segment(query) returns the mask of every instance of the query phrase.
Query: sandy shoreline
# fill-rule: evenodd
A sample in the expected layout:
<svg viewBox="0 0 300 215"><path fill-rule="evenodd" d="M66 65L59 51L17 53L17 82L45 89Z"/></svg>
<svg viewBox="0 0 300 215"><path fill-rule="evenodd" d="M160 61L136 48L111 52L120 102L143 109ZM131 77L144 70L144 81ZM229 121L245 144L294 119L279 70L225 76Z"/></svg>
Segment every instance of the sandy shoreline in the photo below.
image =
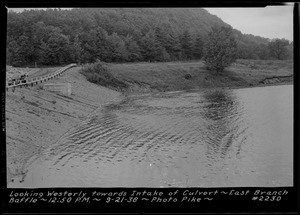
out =
<svg viewBox="0 0 300 215"><path fill-rule="evenodd" d="M6 91L6 100L5 104L6 112L6 132L7 178L8 183L16 177L21 180L25 176L24 167L30 158L40 153L50 145L59 140L60 137L73 128L88 117L88 115L100 108L104 105L121 100L121 93L87 82L85 77L79 73L80 67L76 67L68 70L61 76L46 83L71 83L72 94L69 96L41 89L42 84L33 87L23 88L16 88L14 93L12 90Z"/></svg>

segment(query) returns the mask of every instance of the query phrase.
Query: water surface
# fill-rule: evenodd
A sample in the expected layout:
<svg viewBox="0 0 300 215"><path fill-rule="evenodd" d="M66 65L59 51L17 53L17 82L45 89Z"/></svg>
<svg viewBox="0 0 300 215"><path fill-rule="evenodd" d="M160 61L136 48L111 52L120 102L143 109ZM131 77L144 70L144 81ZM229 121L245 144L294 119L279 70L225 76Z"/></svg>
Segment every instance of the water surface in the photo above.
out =
<svg viewBox="0 0 300 215"><path fill-rule="evenodd" d="M160 187L193 187L278 186L293 186L293 86L289 85L280 86L227 90L211 90L187 92L172 92L129 96L120 103L108 105L96 114L90 117L59 141L45 151L26 168L27 173L22 182L11 183L8 187Z"/></svg>

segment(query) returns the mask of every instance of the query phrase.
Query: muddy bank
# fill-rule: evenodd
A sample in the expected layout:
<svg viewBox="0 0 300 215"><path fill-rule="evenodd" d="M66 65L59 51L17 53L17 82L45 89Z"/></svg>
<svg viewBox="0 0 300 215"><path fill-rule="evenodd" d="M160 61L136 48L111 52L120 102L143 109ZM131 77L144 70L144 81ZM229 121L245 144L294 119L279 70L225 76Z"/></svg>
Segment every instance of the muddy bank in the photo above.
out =
<svg viewBox="0 0 300 215"><path fill-rule="evenodd" d="M6 123L7 175L7 182L9 183L16 176L21 178L25 175L24 166L32 156L39 154L42 150L46 148L51 144L55 142L64 134L73 128L90 114L95 111L99 110L103 105L119 101L122 97L121 93L88 82L84 76L79 73L80 68L76 67L68 70L60 77L52 80L46 83L70 83L72 92L70 96L65 95L57 92L52 92L43 88L43 83L33 87L23 88L18 88L13 92L10 90L6 92Z"/></svg>
<svg viewBox="0 0 300 215"><path fill-rule="evenodd" d="M293 75L288 75L290 76L279 76L269 77L264 79L259 82L261 84L269 84L267 85L271 84L284 83L292 83L293 81Z"/></svg>
<svg viewBox="0 0 300 215"><path fill-rule="evenodd" d="M226 89L231 88L229 89L247 88L258 87L271 86L280 85L293 84L293 75L285 76L276 76L260 79L262 80L249 81L241 79L243 78L232 77L224 75L219 77L211 77L210 78L208 74L206 78L203 79L208 83L201 85L188 85L188 84L183 87L179 87L176 84L167 86L154 86L148 83L132 81L127 81L128 87L125 92L121 91L126 94L130 94L135 93L135 94L150 93L164 92L171 91L183 91L181 90L190 91L208 89L208 88L215 89ZM225 79L222 81L222 77Z"/></svg>

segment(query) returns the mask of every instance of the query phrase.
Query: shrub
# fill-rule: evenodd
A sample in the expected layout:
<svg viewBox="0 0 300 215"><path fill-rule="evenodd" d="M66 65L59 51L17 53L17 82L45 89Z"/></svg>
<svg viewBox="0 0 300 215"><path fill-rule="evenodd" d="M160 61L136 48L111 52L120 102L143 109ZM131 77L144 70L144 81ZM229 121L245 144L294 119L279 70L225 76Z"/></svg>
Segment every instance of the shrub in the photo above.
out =
<svg viewBox="0 0 300 215"><path fill-rule="evenodd" d="M95 63L86 65L82 68L81 72L86 76L87 80L93 83L107 87L121 89L128 88L128 86L124 81L120 80L113 75L109 70L107 65L99 60L98 59Z"/></svg>

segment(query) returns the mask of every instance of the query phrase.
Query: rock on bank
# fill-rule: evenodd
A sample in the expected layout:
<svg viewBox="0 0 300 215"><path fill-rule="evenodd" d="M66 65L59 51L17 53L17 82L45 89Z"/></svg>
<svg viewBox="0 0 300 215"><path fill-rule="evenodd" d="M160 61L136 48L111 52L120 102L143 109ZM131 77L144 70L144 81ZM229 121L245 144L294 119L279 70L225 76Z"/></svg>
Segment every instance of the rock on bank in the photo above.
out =
<svg viewBox="0 0 300 215"><path fill-rule="evenodd" d="M56 142L60 137L83 120L92 112L103 105L118 101L122 98L120 93L94 84L87 81L83 75L79 73L81 67L74 67L67 70L63 75L46 83L70 83L72 88L72 94L68 96L57 92L53 92L43 89L43 84L32 87L24 88L18 88L13 92L10 90L6 92L5 110L6 118L6 132L7 178L8 184L13 178L17 176L21 178L25 175L24 166L31 157L38 154L52 143Z"/></svg>

